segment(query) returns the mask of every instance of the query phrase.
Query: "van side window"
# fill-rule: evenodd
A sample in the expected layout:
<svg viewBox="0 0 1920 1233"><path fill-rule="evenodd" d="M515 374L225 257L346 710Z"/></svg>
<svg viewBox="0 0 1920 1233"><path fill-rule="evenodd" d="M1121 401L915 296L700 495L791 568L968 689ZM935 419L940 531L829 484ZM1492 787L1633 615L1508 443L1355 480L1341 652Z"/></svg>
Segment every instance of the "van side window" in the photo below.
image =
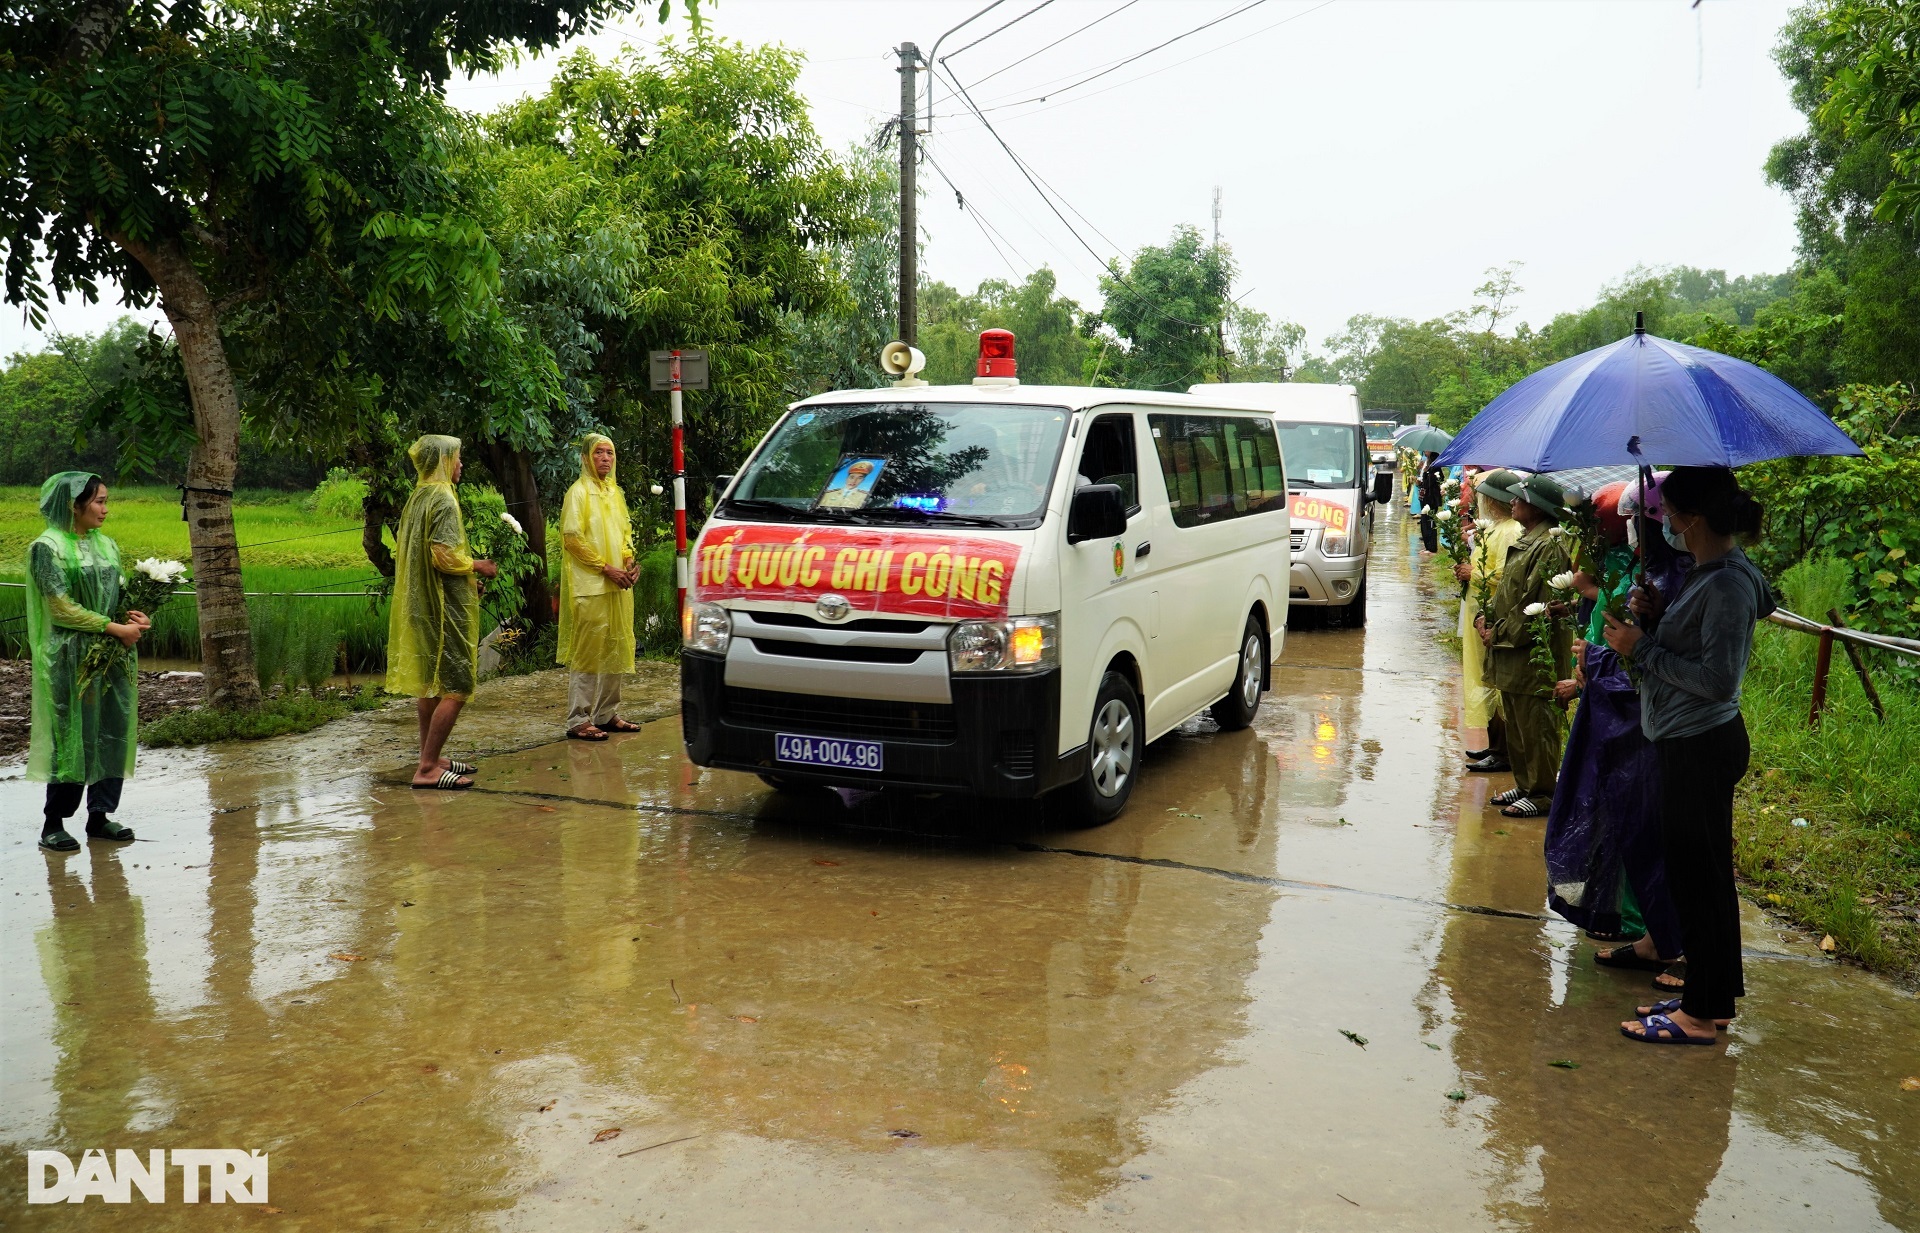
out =
<svg viewBox="0 0 1920 1233"><path fill-rule="evenodd" d="M1097 417L1089 427L1080 461L1076 487L1092 484L1112 484L1120 486L1129 516L1139 510L1134 419L1127 413Z"/></svg>
<svg viewBox="0 0 1920 1233"><path fill-rule="evenodd" d="M1169 496L1170 511L1177 527L1194 527L1246 515L1285 508L1286 488L1280 453L1270 418L1169 414L1148 417Z"/></svg>

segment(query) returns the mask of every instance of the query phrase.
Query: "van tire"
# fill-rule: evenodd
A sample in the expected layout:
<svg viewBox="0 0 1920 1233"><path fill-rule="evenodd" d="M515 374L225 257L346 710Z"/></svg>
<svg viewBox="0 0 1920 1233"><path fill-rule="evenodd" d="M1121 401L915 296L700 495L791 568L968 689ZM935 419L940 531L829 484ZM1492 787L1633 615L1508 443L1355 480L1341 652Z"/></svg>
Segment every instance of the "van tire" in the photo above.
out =
<svg viewBox="0 0 1920 1233"><path fill-rule="evenodd" d="M1360 585L1349 604L1338 610L1340 624L1346 628L1363 628L1367 620L1367 591L1366 580L1363 574Z"/></svg>
<svg viewBox="0 0 1920 1233"><path fill-rule="evenodd" d="M1267 642L1265 633L1255 616L1249 614L1241 638L1237 655L1238 665L1232 687L1226 696L1212 704L1209 714L1222 731L1240 731L1252 725L1264 687L1267 658Z"/></svg>
<svg viewBox="0 0 1920 1233"><path fill-rule="evenodd" d="M1109 822L1123 811L1138 779L1145 746L1142 707L1130 681L1120 672L1108 670L1103 677L1090 720L1086 764L1077 780L1059 790L1056 797L1079 824L1091 826Z"/></svg>

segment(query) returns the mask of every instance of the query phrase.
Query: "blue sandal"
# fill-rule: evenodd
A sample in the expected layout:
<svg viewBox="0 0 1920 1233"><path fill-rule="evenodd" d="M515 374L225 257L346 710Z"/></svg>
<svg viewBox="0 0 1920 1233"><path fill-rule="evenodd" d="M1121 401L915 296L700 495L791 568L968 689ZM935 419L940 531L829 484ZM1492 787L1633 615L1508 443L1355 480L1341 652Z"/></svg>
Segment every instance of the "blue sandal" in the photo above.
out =
<svg viewBox="0 0 1920 1233"><path fill-rule="evenodd" d="M1704 1038L1691 1036L1665 1013L1656 1013L1638 1018L1644 1030L1637 1034L1630 1031L1623 1025L1619 1030L1624 1037L1644 1043L1661 1044L1676 1044L1710 1046L1718 1042L1717 1035Z"/></svg>

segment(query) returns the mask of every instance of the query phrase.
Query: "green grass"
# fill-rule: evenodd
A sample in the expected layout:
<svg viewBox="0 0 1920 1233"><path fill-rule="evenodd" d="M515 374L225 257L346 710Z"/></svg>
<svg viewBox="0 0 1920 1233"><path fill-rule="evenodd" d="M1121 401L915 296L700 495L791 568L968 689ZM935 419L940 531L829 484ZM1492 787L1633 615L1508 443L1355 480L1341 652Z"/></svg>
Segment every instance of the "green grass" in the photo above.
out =
<svg viewBox="0 0 1920 1233"><path fill-rule="evenodd" d="M1760 902L1815 931L1833 936L1836 951L1897 979L1920 981L1920 927L1906 911L1920 906L1920 743L1920 696L1875 668L1892 654L1868 649L1864 654L1887 714L1877 718L1841 648L1834 647L1825 713L1817 730L1808 725L1817 638L1768 624L1760 628L1742 700L1754 752L1736 813L1736 865ZM1808 616L1846 605L1845 570L1815 562L1795 567L1782 578L1785 607Z"/></svg>
<svg viewBox="0 0 1920 1233"><path fill-rule="evenodd" d="M359 569L364 575L372 572L360 544L359 520L308 511L307 494L265 490L241 490L234 498L236 533L246 565L290 569L317 570ZM181 517L178 490L156 487L110 486L109 515L104 530L115 539L128 563L150 555L189 560L188 527ZM27 545L45 528L38 507L38 488L0 485L0 572L17 579Z"/></svg>
<svg viewBox="0 0 1920 1233"><path fill-rule="evenodd" d="M196 707L177 710L148 725L141 725L140 743L152 747L195 746L230 740L259 740L277 736L307 732L352 713L374 709L383 704L385 697L370 687L349 691L327 691L319 694L289 693L267 699L258 710L245 712Z"/></svg>

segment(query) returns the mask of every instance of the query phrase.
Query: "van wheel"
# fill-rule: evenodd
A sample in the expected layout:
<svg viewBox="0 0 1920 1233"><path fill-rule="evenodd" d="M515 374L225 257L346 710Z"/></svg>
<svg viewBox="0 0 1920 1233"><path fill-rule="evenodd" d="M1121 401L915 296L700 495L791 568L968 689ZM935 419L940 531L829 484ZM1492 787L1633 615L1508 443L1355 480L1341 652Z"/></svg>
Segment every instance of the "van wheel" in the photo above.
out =
<svg viewBox="0 0 1920 1233"><path fill-rule="evenodd" d="M1250 614L1243 631L1236 676L1228 695L1211 705L1209 714L1223 731L1238 731L1250 726L1257 711L1265 682L1266 642L1264 633L1255 617Z"/></svg>
<svg viewBox="0 0 1920 1233"><path fill-rule="evenodd" d="M1058 792L1062 802L1083 825L1097 825L1110 821L1124 809L1136 781L1145 744L1140 701L1127 677L1111 669L1104 675L1094 707L1089 733L1087 763L1079 779Z"/></svg>
<svg viewBox="0 0 1920 1233"><path fill-rule="evenodd" d="M1286 627L1291 630L1302 630L1318 628L1325 623L1327 610L1319 605L1290 604L1286 615Z"/></svg>
<svg viewBox="0 0 1920 1233"><path fill-rule="evenodd" d="M1367 591L1365 576L1349 604L1338 610L1339 614L1339 623L1346 628L1361 628L1365 626L1367 618Z"/></svg>

